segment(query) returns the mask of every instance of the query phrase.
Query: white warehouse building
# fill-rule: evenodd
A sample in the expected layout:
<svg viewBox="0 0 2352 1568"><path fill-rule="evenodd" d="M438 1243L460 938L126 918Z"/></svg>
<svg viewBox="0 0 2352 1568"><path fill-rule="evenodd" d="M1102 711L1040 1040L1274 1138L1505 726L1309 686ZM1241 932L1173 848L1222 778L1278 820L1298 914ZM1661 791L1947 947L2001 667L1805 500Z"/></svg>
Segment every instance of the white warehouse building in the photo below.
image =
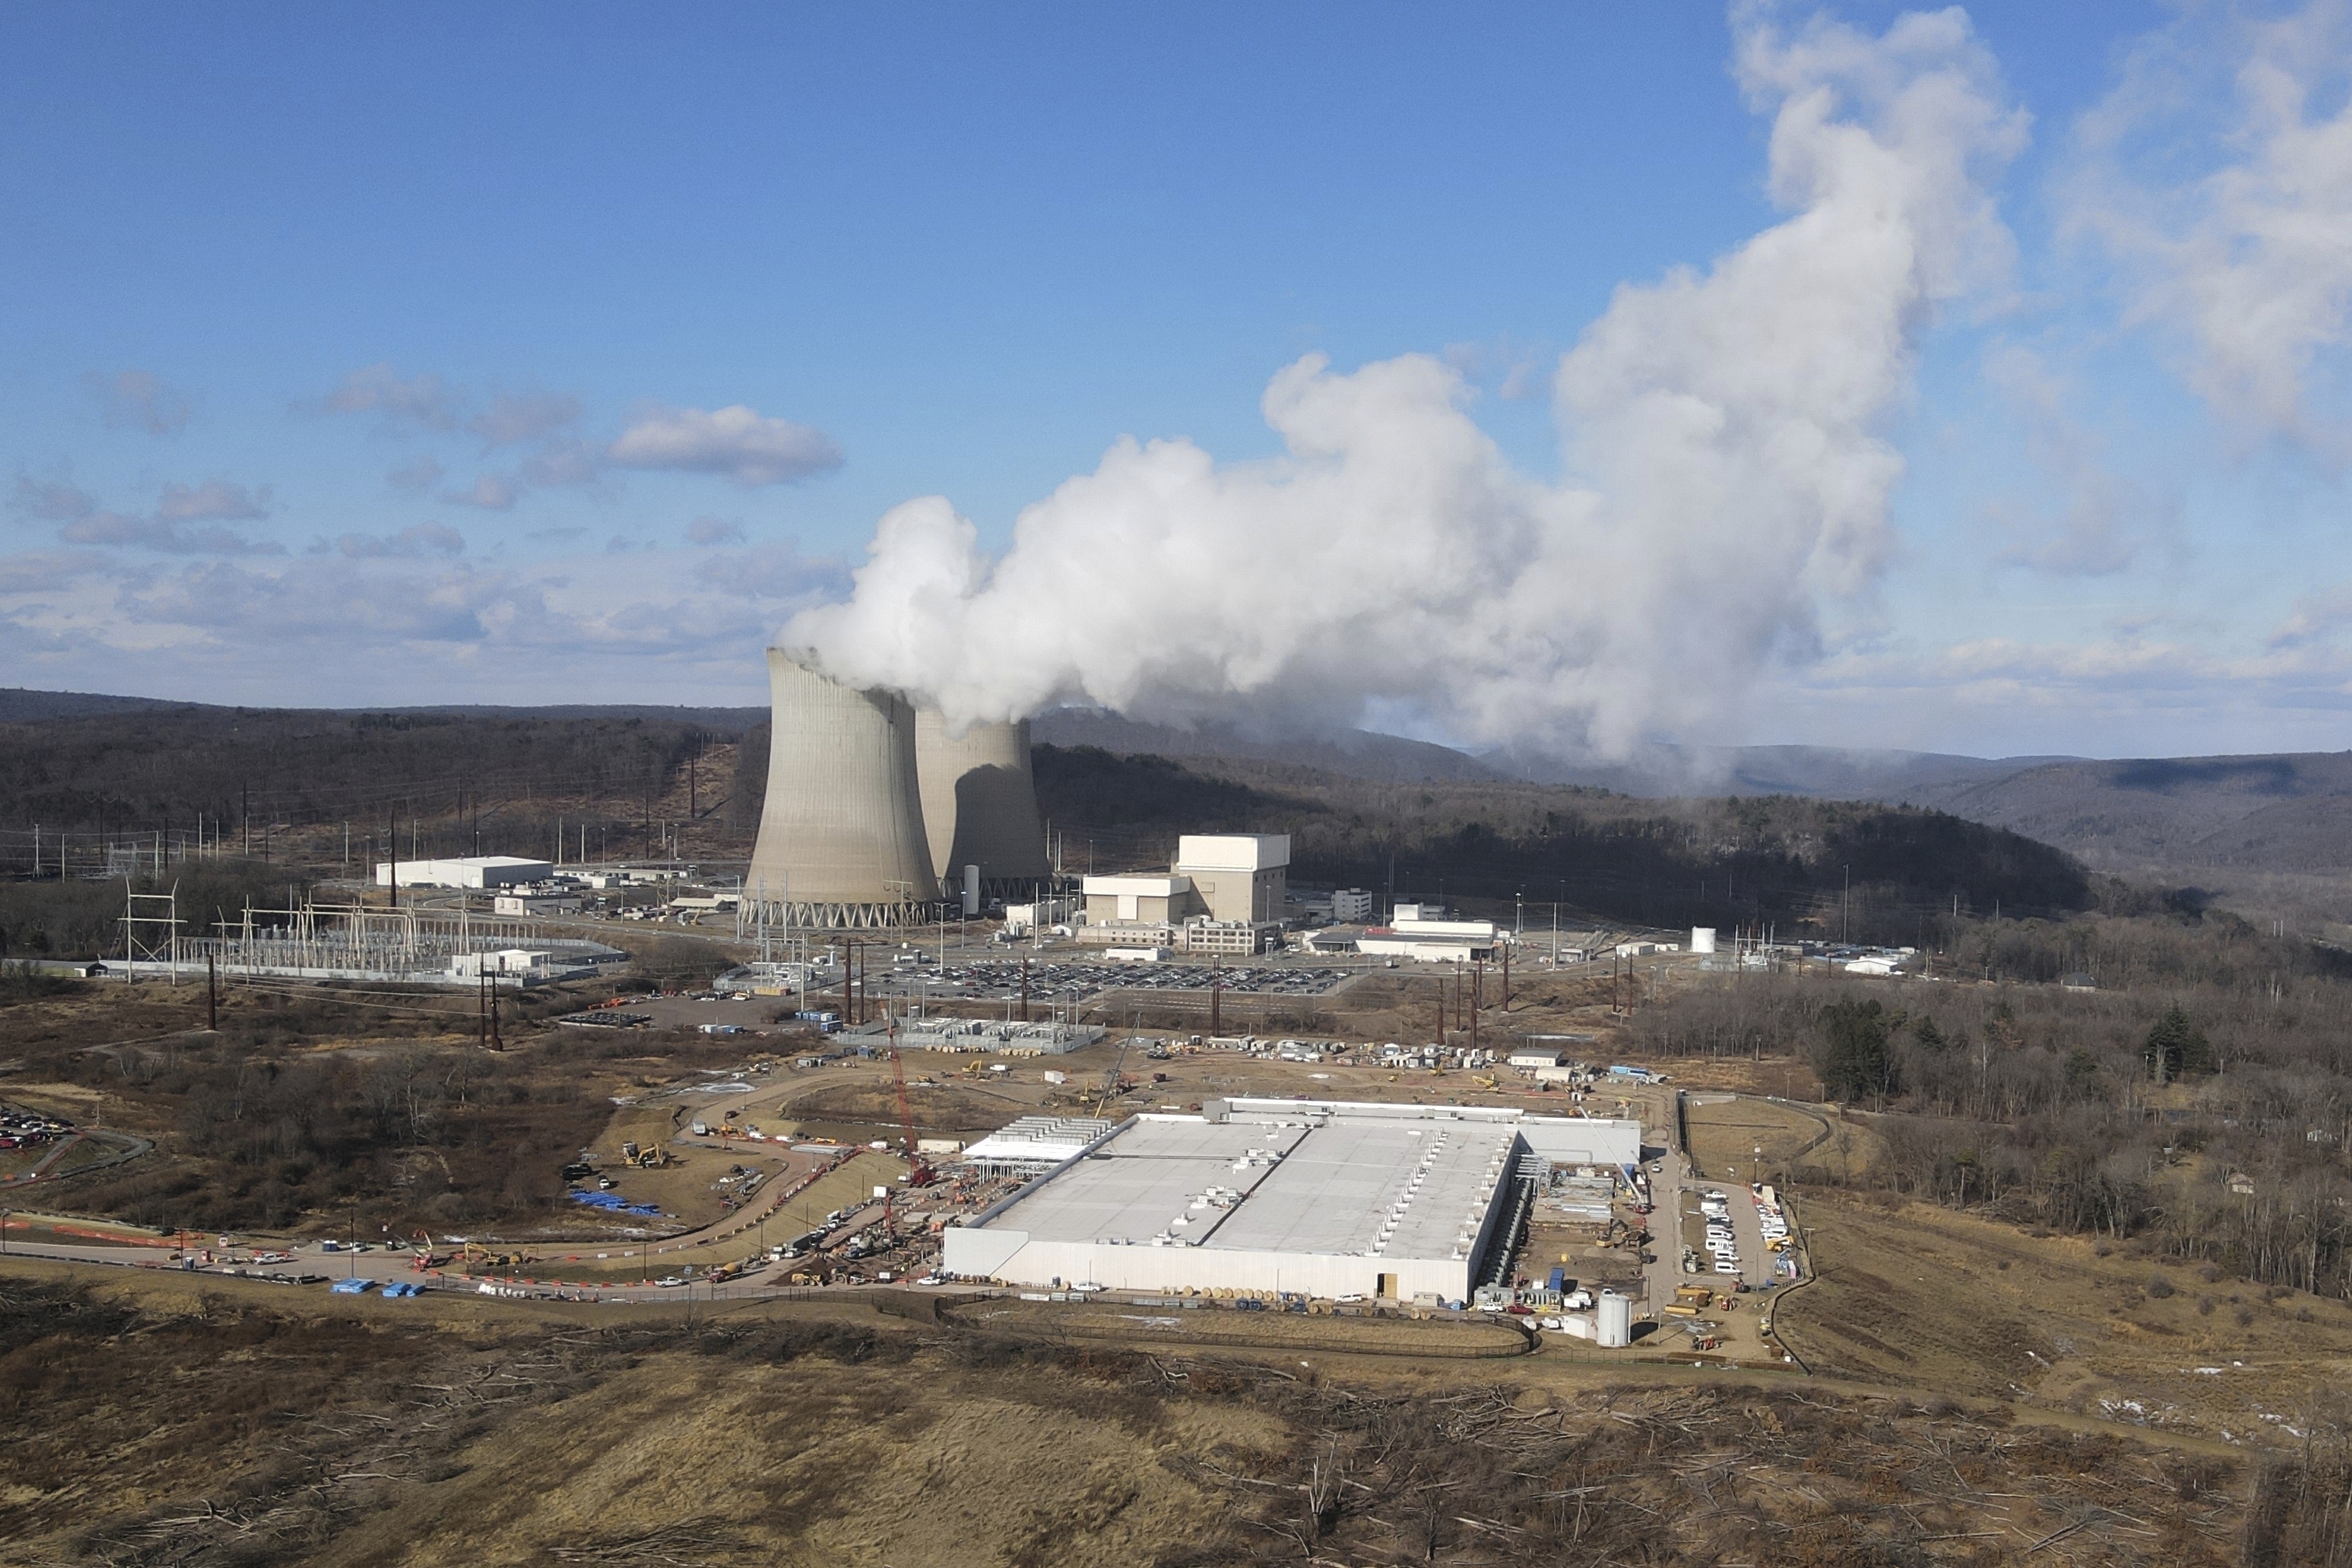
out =
<svg viewBox="0 0 2352 1568"><path fill-rule="evenodd" d="M450 859L429 859L374 862L374 885L391 887L396 864L400 886L494 889L542 882L553 876L555 868L551 862L508 856L478 856Z"/></svg>
<svg viewBox="0 0 2352 1568"><path fill-rule="evenodd" d="M1235 1099L1210 1103L1200 1115L1145 1114L1129 1120L966 1226L946 1231L943 1266L954 1274L1024 1285L1083 1283L1143 1291L1227 1290L1464 1301L1497 1245L1516 1176L1528 1157L1565 1165L1625 1166L1641 1157L1638 1122L1530 1116L1515 1108Z"/></svg>

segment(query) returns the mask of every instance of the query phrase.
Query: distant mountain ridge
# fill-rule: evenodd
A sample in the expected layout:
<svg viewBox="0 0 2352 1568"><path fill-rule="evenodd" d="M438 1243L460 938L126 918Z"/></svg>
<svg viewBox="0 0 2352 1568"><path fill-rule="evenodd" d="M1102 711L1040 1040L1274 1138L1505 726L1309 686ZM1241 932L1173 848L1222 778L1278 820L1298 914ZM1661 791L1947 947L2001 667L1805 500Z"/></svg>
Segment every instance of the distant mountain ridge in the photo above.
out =
<svg viewBox="0 0 2352 1568"><path fill-rule="evenodd" d="M1232 725L1212 725L1192 730L1139 722L1101 710L1061 708L1041 715L1032 722L1033 740L1063 747L1091 746L1118 756L1154 755L1174 758L1226 758L1309 768L1337 775L1387 782L1504 780L1521 776L1443 745L1360 730L1348 730L1327 736L1255 737Z"/></svg>
<svg viewBox="0 0 2352 1568"><path fill-rule="evenodd" d="M1100 710L1065 708L1043 714L1032 725L1036 741L1064 747L1094 747L1120 757L1222 758L1308 768L1336 776L1391 783L1512 781L1570 785L1651 799L1730 795L1780 795L1927 806L2062 847L2100 871L2190 873L2198 868L2313 873L2352 873L2352 752L2104 760L2037 756L1989 758L1927 752L1785 746L1710 748L1654 747L1625 762L1569 761L1509 748L1476 755L1433 743L1361 730L1270 736L1227 724L1185 728L1143 723ZM738 737L765 724L766 708L605 705L432 706L274 712L657 720L695 726ZM152 712L236 711L233 706L104 695L0 688L0 725Z"/></svg>
<svg viewBox="0 0 2352 1568"><path fill-rule="evenodd" d="M49 720L143 712L239 711L347 716L366 713L555 719L578 718L644 718L697 723L728 735L737 735L770 716L766 707L698 707L687 706L612 704L535 705L361 705L341 708L282 707L266 705L211 704L92 694L0 687L0 724L38 723Z"/></svg>

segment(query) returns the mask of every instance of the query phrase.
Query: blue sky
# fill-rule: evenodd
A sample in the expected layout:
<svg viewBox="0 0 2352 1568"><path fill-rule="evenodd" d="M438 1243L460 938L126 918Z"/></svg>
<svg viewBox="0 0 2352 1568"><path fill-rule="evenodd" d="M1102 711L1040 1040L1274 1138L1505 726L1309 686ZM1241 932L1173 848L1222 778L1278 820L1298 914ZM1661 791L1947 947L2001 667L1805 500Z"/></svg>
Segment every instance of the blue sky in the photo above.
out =
<svg viewBox="0 0 2352 1568"><path fill-rule="evenodd" d="M759 701L761 648L789 621L847 672L940 683L1000 647L1019 674L971 708L1091 696L1160 716L1253 711L1460 738L1620 747L1645 737L2107 754L2340 747L2352 664L2335 639L2352 614L2352 553L2343 538L2347 413L2334 382L2352 288L2352 179L2341 6L1971 5L1963 29L1907 33L1899 6L1100 7L413 7L367 17L295 7L18 7L0 22L13 89L0 103L0 683L257 703ZM1885 317L1905 333L1843 439L1879 479L1843 523L1736 486L1693 518L1656 497L1615 411L1560 395L1563 359L1683 267L1700 278L1805 209L1772 183L1774 132L1819 89L1847 122L1928 171L1949 151L1985 220L1950 252L1966 283L1893 282ZM844 617L793 618L846 595L880 517L934 494L969 521L975 559L1027 552L1018 577L1141 622L1124 596L1171 582L1117 513L1118 438L1183 440L1237 474L1313 462L1261 407L1276 377L1314 353L1338 397L1381 367L1427 355L1503 463L1528 528L1444 599L1343 569L1433 519L1284 468L1279 501L1226 491L1131 526L1199 539L1247 579L1250 528L1297 531L1262 570L1297 600L1363 595L1272 642L1198 613L1132 668L1029 636L1054 602L993 606L967 584L919 613L959 635L929 644L876 583ZM1618 361L1588 350L1585 384L1662 386L1686 360L1667 298ZM1487 601L1514 603L1515 631L1413 658L1382 646L1382 627L1481 619ZM1905 89L1944 72L1989 118L1905 142ZM1780 553L1709 577L1668 565L1764 536ZM1623 580L1644 581L1640 634L1603 613ZM1062 552L1135 563L1096 587ZM1754 304L1723 296L1707 342ZM1425 421L1348 440L1409 444Z"/></svg>

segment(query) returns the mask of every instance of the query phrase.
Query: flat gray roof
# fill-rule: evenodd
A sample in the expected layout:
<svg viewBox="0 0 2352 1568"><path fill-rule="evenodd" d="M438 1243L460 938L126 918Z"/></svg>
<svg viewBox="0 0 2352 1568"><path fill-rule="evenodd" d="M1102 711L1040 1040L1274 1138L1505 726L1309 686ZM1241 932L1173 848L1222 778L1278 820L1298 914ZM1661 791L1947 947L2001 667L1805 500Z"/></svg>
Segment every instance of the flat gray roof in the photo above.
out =
<svg viewBox="0 0 2352 1568"><path fill-rule="evenodd" d="M1234 1111L1225 1121L1153 1115L1136 1118L1090 1155L1023 1193L988 1223L1047 1241L1183 1246L1216 1249L1446 1260L1468 1253L1517 1144L1517 1130L1506 1122L1432 1117L1424 1108L1404 1106L1393 1119L1361 1111L1331 1118L1285 1106Z"/></svg>

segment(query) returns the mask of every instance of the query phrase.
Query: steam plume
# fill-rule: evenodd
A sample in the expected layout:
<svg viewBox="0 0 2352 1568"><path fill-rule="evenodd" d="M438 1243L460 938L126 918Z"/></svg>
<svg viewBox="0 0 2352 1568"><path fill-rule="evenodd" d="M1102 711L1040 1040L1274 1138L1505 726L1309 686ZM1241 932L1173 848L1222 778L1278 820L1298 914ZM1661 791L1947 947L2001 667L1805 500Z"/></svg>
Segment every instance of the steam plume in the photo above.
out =
<svg viewBox="0 0 2352 1568"><path fill-rule="evenodd" d="M1887 549L1887 499L1904 467L1882 430L1908 397L1916 346L1936 306L2004 278L2011 247L1987 185L2024 141L2024 115L2006 105L1994 64L1958 10L1904 16L1878 37L1819 19L1790 32L1759 6L1735 9L1736 76L1758 110L1773 115L1769 188L1789 216L1698 272L1623 287L1559 366L1554 393L1574 482L1554 486L1515 473L1465 412L1469 389L1440 361L1411 354L1340 374L1312 355L1274 376L1262 410L1287 449L1277 460L1222 466L1189 442L1118 440L1097 465L1022 512L1009 549L992 560L945 497L915 498L882 517L849 601L797 615L782 639L845 681L897 687L936 704L958 725L1080 701L1160 721L1266 710L1332 723L1358 722L1374 703L1415 708L1458 739L1622 753L1649 734L1719 713L1759 662L1810 649L1821 598L1866 588Z"/></svg>

